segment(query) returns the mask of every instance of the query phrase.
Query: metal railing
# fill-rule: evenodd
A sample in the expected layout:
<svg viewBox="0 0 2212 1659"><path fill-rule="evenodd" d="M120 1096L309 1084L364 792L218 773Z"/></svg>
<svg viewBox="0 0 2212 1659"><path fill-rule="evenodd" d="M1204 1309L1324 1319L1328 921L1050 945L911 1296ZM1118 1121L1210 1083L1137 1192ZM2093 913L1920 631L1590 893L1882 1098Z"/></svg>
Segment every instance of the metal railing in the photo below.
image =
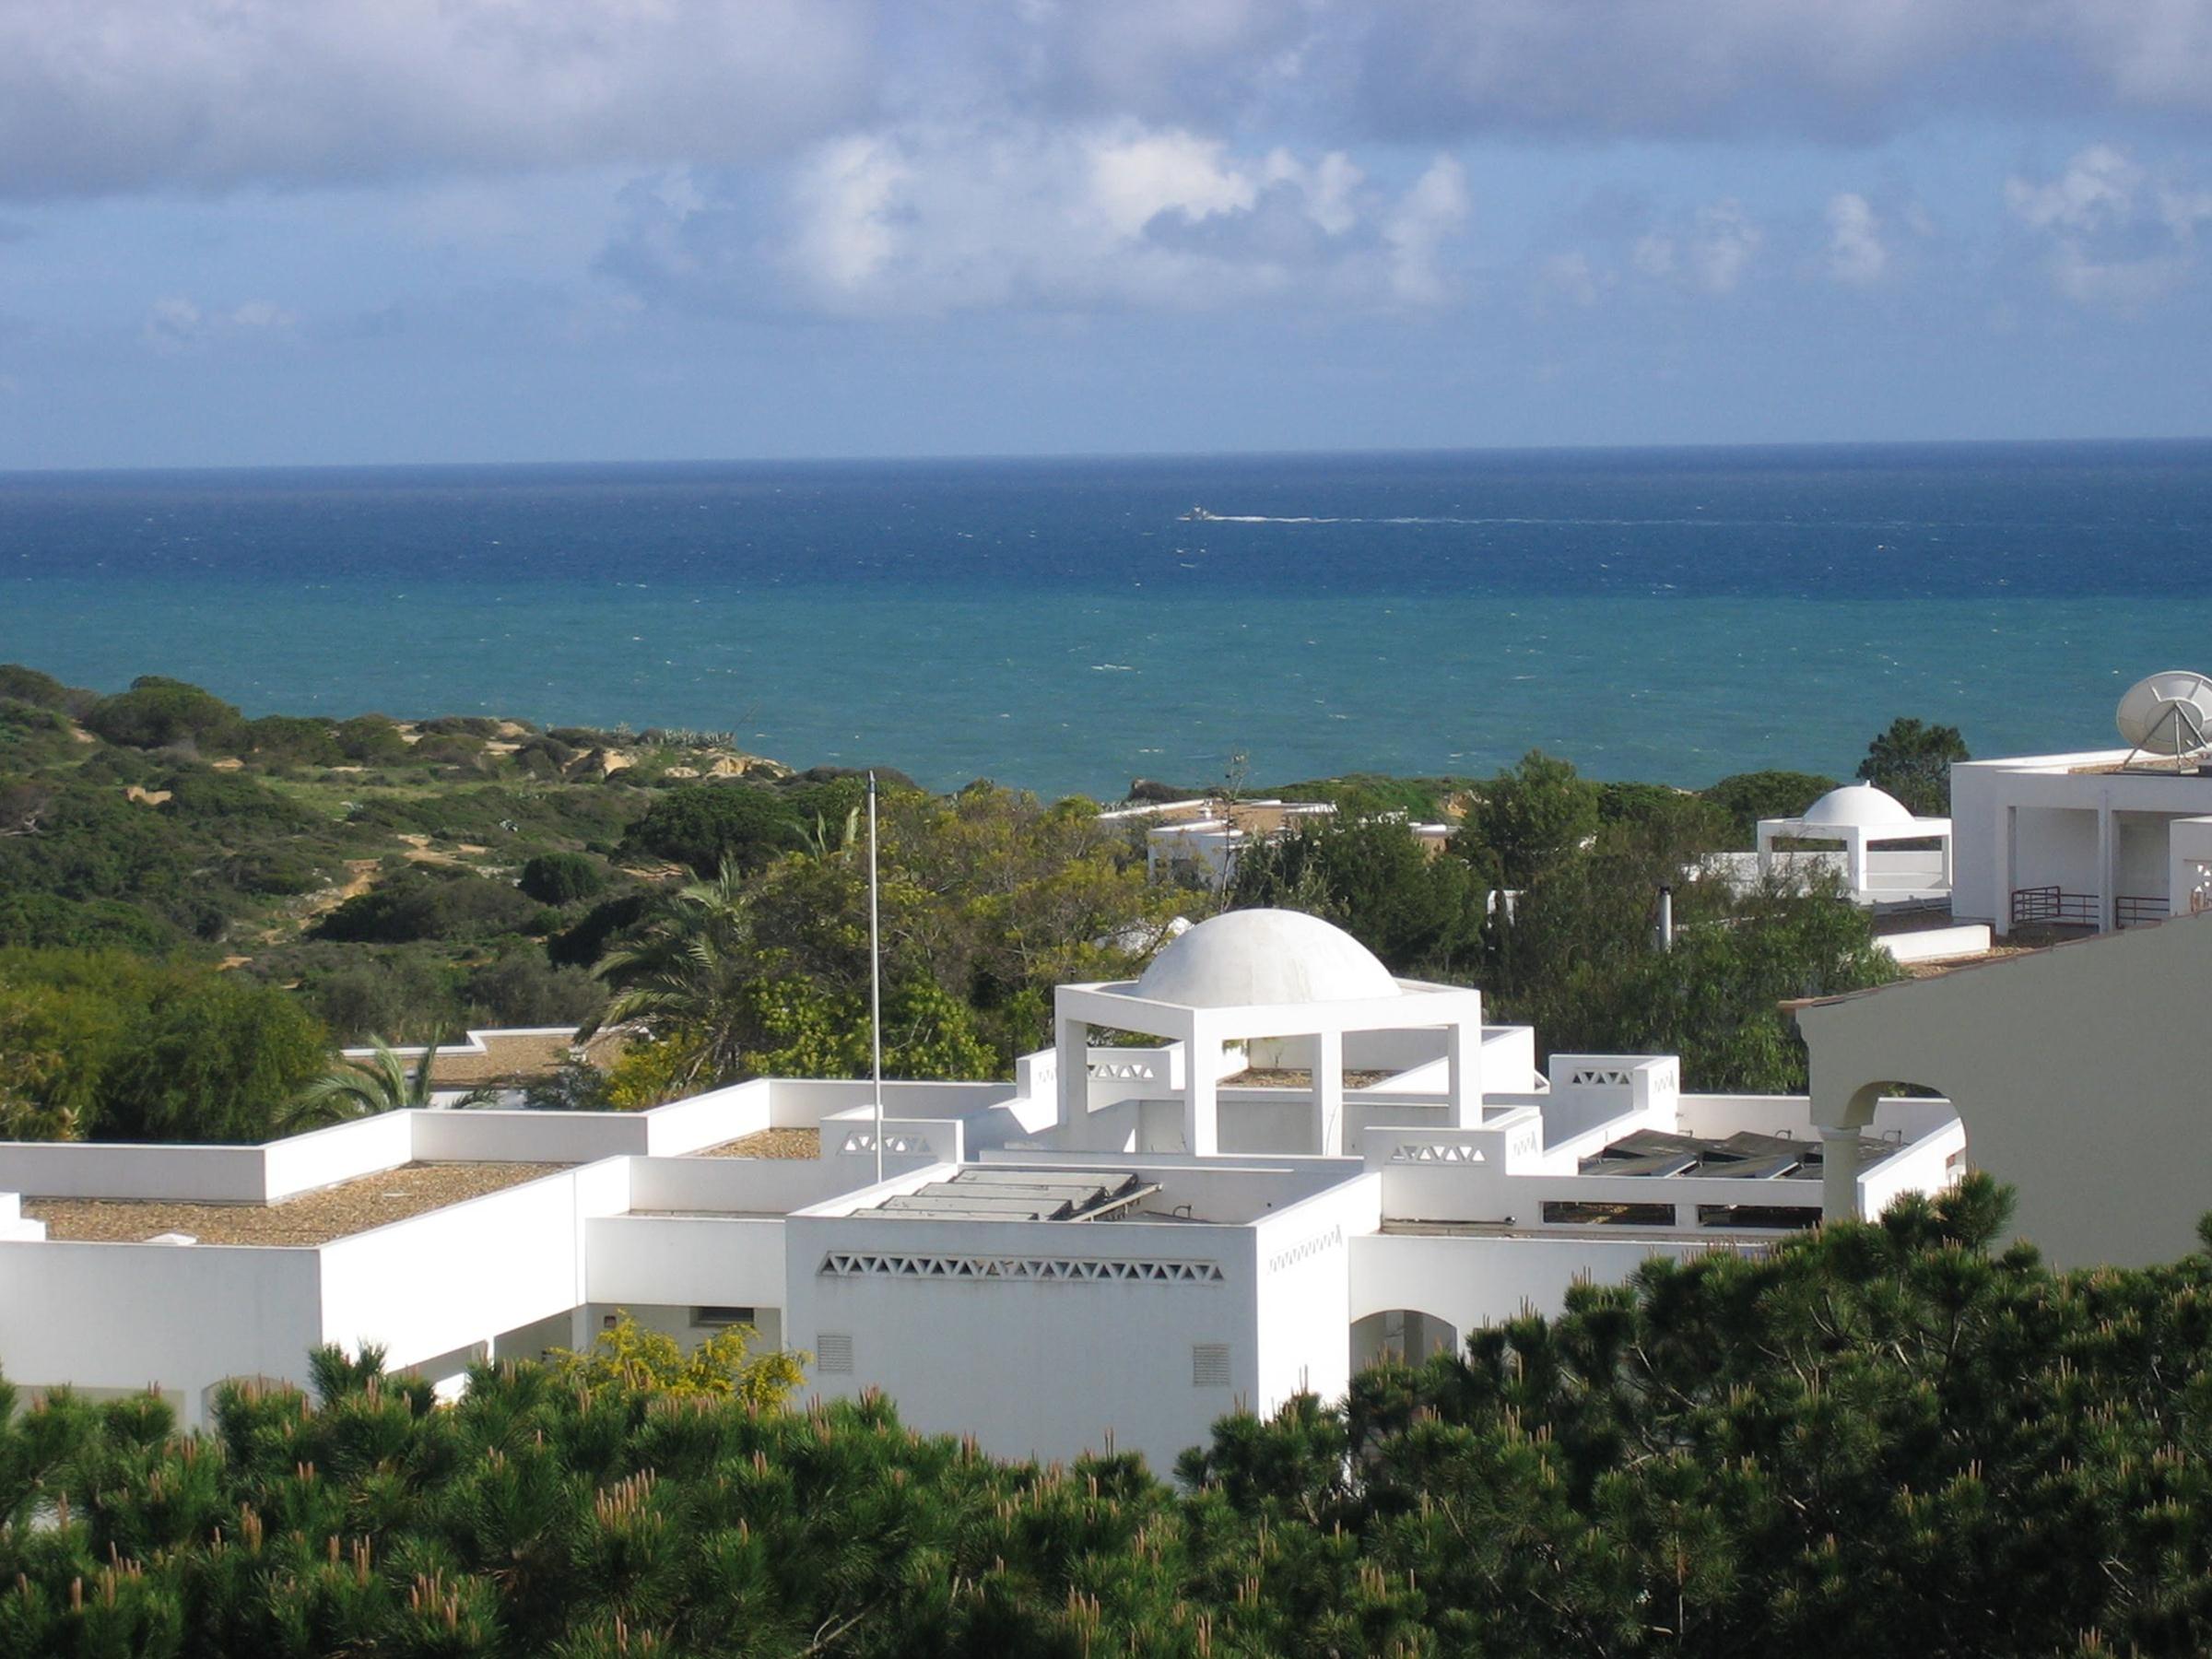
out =
<svg viewBox="0 0 2212 1659"><path fill-rule="evenodd" d="M2016 889L2011 896L2011 921L2013 927L2034 924L2102 926L2101 902L2096 894L2066 892L2055 886ZM2122 928L2162 922L2170 916L2170 902L2164 898L2122 895L2113 900L2115 925Z"/></svg>
<svg viewBox="0 0 2212 1659"><path fill-rule="evenodd" d="M2055 886L2017 889L2012 893L2011 925L2048 924L2098 926L2101 924L2100 899L2094 894L2066 892Z"/></svg>

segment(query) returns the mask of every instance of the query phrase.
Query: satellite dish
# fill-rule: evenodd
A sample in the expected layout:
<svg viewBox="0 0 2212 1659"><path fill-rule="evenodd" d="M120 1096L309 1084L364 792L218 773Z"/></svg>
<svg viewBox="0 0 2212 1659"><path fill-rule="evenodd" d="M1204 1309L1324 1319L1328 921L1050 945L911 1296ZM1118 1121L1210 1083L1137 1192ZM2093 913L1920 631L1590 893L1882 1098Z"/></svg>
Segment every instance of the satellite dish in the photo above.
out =
<svg viewBox="0 0 2212 1659"><path fill-rule="evenodd" d="M2212 747L2212 677L2188 671L2167 671L2149 676L2134 685L2121 699L2114 719L2121 736L2137 751L2176 758Z"/></svg>

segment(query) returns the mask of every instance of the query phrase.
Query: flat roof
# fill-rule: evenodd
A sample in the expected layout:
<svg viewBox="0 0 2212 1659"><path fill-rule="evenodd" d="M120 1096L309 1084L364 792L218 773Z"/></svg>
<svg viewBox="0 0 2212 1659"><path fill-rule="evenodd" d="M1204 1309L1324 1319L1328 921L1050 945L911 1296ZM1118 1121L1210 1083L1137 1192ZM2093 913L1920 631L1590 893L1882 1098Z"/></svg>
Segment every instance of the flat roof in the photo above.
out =
<svg viewBox="0 0 2212 1659"><path fill-rule="evenodd" d="M1040 1221L1081 1221L1109 1219L1125 1213L1159 1188L1133 1171L1102 1171L1095 1174L1065 1170L1034 1171L1011 1167L981 1166L963 1169L950 1178L926 1183L911 1193L895 1195L853 1214L914 1218Z"/></svg>
<svg viewBox="0 0 2212 1659"><path fill-rule="evenodd" d="M814 1160L819 1157L820 1133L819 1128L771 1128L696 1150L687 1156L704 1158L727 1158L789 1160Z"/></svg>
<svg viewBox="0 0 2212 1659"><path fill-rule="evenodd" d="M497 1162L410 1163L270 1205L159 1200L24 1197L21 1214L46 1223L49 1240L143 1243L164 1234L180 1232L201 1243L297 1247L318 1245L512 1187L573 1166L566 1164Z"/></svg>
<svg viewBox="0 0 2212 1659"><path fill-rule="evenodd" d="M1579 1173L1660 1178L1720 1177L1734 1179L1813 1180L1821 1178L1824 1141L1740 1132L1720 1140L1652 1130L1638 1130L1580 1161Z"/></svg>

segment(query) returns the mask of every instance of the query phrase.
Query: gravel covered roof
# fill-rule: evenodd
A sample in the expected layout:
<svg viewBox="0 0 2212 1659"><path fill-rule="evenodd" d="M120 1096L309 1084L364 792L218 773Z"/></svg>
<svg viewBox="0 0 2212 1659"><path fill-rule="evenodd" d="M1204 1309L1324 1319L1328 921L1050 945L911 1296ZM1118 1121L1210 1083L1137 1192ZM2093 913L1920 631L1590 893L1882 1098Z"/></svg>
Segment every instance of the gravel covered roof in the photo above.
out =
<svg viewBox="0 0 2212 1659"><path fill-rule="evenodd" d="M141 1242L165 1233L183 1233L203 1243L288 1246L317 1245L509 1188L571 1166L558 1164L498 1162L412 1163L273 1204L218 1204L160 1200L24 1197L22 1214L46 1223L50 1240Z"/></svg>

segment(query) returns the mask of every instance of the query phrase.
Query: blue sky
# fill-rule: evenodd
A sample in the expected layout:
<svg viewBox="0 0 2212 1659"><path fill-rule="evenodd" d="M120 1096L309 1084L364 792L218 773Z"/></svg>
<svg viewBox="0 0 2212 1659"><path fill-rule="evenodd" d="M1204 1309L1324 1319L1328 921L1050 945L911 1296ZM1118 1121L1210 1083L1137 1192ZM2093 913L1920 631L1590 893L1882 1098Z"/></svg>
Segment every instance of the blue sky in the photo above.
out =
<svg viewBox="0 0 2212 1659"><path fill-rule="evenodd" d="M0 0L0 468L2164 435L2212 431L2212 4L2197 0Z"/></svg>

